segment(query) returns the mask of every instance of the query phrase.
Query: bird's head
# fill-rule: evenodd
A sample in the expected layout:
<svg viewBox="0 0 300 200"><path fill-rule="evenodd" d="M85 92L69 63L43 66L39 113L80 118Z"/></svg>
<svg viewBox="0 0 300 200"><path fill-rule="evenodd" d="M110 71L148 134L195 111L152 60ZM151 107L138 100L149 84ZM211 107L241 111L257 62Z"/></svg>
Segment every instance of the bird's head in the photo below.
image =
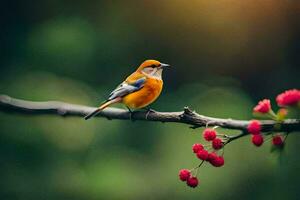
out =
<svg viewBox="0 0 300 200"><path fill-rule="evenodd" d="M162 72L164 68L169 67L170 67L170 65L163 63L160 62L156 60L146 60L141 64L137 70L137 71L142 73L146 75L147 76L159 79L163 78L162 77Z"/></svg>

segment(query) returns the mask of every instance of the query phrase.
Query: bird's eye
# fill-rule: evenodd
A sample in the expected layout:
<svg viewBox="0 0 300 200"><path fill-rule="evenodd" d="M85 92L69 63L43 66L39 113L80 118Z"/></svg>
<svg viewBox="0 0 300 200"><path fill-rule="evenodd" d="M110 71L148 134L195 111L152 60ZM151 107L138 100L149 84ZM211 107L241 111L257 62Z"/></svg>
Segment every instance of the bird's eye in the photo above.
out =
<svg viewBox="0 0 300 200"><path fill-rule="evenodd" d="M154 64L149 67L155 68L157 66Z"/></svg>

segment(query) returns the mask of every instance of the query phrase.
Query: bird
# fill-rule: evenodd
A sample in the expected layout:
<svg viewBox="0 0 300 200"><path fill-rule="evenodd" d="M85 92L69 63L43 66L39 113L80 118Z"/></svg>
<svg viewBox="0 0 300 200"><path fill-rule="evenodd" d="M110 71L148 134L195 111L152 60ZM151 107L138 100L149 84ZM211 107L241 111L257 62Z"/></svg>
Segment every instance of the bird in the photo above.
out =
<svg viewBox="0 0 300 200"><path fill-rule="evenodd" d="M130 75L119 85L111 92L106 100L95 110L84 117L86 121L87 120L96 115L103 110L109 106L116 103L123 103L128 109L130 113L132 113L131 109L138 109L145 108L156 100L160 95L163 88L162 72L164 68L168 68L171 66L168 64L162 63L156 60L146 60Z"/></svg>

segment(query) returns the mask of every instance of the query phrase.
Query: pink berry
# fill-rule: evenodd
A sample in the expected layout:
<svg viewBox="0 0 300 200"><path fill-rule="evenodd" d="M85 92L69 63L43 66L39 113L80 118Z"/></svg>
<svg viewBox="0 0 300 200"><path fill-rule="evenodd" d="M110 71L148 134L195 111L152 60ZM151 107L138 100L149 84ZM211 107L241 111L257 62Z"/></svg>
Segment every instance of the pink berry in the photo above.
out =
<svg viewBox="0 0 300 200"><path fill-rule="evenodd" d="M198 177L189 177L187 180L187 185L193 188L197 187L199 183L198 179L196 178Z"/></svg>
<svg viewBox="0 0 300 200"><path fill-rule="evenodd" d="M272 142L274 146L278 146L279 147L283 145L283 138L279 135L277 135L272 138Z"/></svg>
<svg viewBox="0 0 300 200"><path fill-rule="evenodd" d="M208 152L207 151L203 149L203 150L198 151L197 153L197 157L201 160L207 160L208 156Z"/></svg>
<svg viewBox="0 0 300 200"><path fill-rule="evenodd" d="M181 181L185 181L188 180L188 179L191 175L190 170L186 169L181 169L179 172L179 177Z"/></svg>
<svg viewBox="0 0 300 200"><path fill-rule="evenodd" d="M265 99L261 101L259 101L258 105L255 106L253 110L254 112L263 113L267 113L271 110L271 106L270 101L269 99Z"/></svg>
<svg viewBox="0 0 300 200"><path fill-rule="evenodd" d="M261 125L260 121L256 120L251 120L247 127L248 132L254 135L256 134L260 134L261 130Z"/></svg>
<svg viewBox="0 0 300 200"><path fill-rule="evenodd" d="M198 143L197 143L193 145L192 149L194 153L198 153L197 152L204 149L203 145Z"/></svg>
<svg viewBox="0 0 300 200"><path fill-rule="evenodd" d="M215 130L214 129L206 128L203 132L203 136L206 141L211 141L216 138L216 134L217 134Z"/></svg>
<svg viewBox="0 0 300 200"><path fill-rule="evenodd" d="M223 143L221 139L219 138L215 138L212 142L212 147L217 150L222 148L223 147Z"/></svg>
<svg viewBox="0 0 300 200"><path fill-rule="evenodd" d="M257 146L258 146L258 147L262 145L264 141L263 136L260 134L256 134L258 135L252 135L252 143Z"/></svg>
<svg viewBox="0 0 300 200"><path fill-rule="evenodd" d="M296 105L299 101L300 103L300 90L296 89L290 89L292 90L288 90L280 94L276 97L276 99L278 106L291 106Z"/></svg>

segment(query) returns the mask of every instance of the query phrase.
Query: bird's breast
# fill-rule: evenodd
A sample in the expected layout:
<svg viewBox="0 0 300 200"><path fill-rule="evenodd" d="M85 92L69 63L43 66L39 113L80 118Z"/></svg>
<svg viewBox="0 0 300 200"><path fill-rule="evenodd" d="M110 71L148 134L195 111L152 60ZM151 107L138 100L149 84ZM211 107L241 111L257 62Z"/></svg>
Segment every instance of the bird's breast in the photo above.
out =
<svg viewBox="0 0 300 200"><path fill-rule="evenodd" d="M123 103L127 106L131 108L142 108L147 106L157 99L160 94L162 90L163 85L163 81L158 79L150 78L148 78L145 83L143 87L139 90L130 94L126 95L128 96L123 97Z"/></svg>

